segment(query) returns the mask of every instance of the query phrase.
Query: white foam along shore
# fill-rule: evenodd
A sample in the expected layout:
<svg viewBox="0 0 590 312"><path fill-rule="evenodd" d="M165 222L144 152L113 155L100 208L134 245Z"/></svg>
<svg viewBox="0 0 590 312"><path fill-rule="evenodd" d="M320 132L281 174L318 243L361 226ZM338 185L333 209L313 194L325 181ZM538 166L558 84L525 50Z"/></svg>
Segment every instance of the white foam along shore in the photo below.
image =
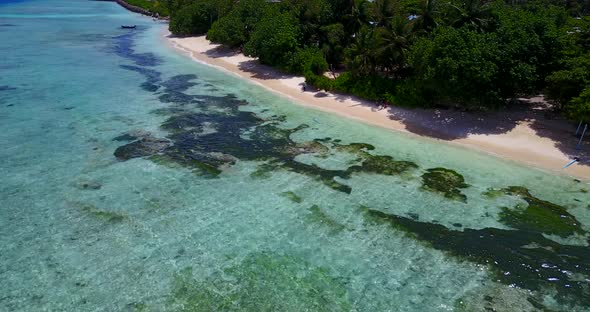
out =
<svg viewBox="0 0 590 312"><path fill-rule="evenodd" d="M304 77L287 75L272 68L258 63L256 59L248 57L236 51L228 50L207 40L204 36L179 38L171 37L168 32L165 37L175 48L190 55L193 60L221 69L258 84L273 92L286 97L300 104L393 130L413 133L417 135L433 138L491 154L528 165L561 174L569 175L586 180L590 179L590 165L582 156L582 161L563 170L563 166L571 161L574 155L581 153L575 150L576 141L570 124L562 120L550 120L545 118L542 110L529 109L525 111L470 114L461 112L430 109L407 109L395 107L380 110L376 103L360 99L353 96L303 89ZM582 150L590 149L587 143Z"/></svg>

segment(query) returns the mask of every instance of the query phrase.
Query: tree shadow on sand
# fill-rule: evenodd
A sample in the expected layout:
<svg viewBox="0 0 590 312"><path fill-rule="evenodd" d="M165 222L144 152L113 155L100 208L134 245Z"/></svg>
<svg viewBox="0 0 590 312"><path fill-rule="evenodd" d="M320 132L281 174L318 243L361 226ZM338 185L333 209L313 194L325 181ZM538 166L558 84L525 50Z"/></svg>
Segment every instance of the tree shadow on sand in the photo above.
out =
<svg viewBox="0 0 590 312"><path fill-rule="evenodd" d="M534 130L538 136L548 138L555 142L555 146L562 152L572 158L577 157L581 159L581 163L590 165L590 133L587 131L583 141L578 150L577 146L580 139L580 134L575 135L575 131L577 126L560 118L559 120L536 120L529 126ZM566 129L564 129L563 125L567 125ZM556 123L560 126L555 126Z"/></svg>
<svg viewBox="0 0 590 312"><path fill-rule="evenodd" d="M204 52L204 54L211 58L215 58L230 57L234 56L239 55L242 53L240 50L230 48L220 45L216 47L208 50Z"/></svg>
<svg viewBox="0 0 590 312"><path fill-rule="evenodd" d="M576 136L576 130L578 123L571 122L562 116L551 114L551 112L547 112L540 118L536 118L531 122L530 127L538 136L552 140L554 143L556 148L566 155L571 158L576 157L580 158L580 164L586 165L590 165L590 131L587 131L584 139L578 147L578 145L583 127L583 124L578 134Z"/></svg>
<svg viewBox="0 0 590 312"><path fill-rule="evenodd" d="M528 121L536 117L530 115L531 109L528 105L515 105L506 111L496 112L467 112L454 109L449 109L439 108L435 109L405 108L397 106L388 106L382 107L377 103L365 100L346 94L332 93L335 100L344 103L348 101L354 102L353 106L361 106L366 107L374 111L385 111L389 119L402 123L407 131L423 136L450 141L465 138L470 135L477 134L482 134L489 135L506 133L512 130L521 122Z"/></svg>
<svg viewBox="0 0 590 312"><path fill-rule="evenodd" d="M262 64L257 60L250 60L246 61L243 61L238 64L238 68L242 71L253 74L251 77L264 80L275 79L288 79L298 77L291 74L281 72L267 65Z"/></svg>
<svg viewBox="0 0 590 312"><path fill-rule="evenodd" d="M471 135L498 135L513 131L517 126L524 124L540 137L550 139L558 150L572 159L576 157L580 158L579 165L590 165L590 131L586 132L587 138L580 148L576 149L580 137L575 135L577 125L552 111L552 106L541 97L523 98L499 111L479 112L467 112L454 109L438 108L434 109L408 108L388 106L384 109L374 102L360 99L350 95L333 93L335 99L343 103L349 100L355 102L354 106L363 106L369 108L373 111L385 111L389 119L400 122L406 130L412 133L432 138L450 141L466 138Z"/></svg>
<svg viewBox="0 0 590 312"><path fill-rule="evenodd" d="M590 165L590 130L587 141L582 144L580 149L576 148L579 138L574 135L577 125L563 118L551 113L551 106L541 97L522 99L499 111L481 112L469 112L452 109L439 108L435 109L406 108L389 106L383 107L372 101L364 100L352 95L334 92L323 92L303 83L299 84L304 92L310 92L316 98L322 98L329 97L343 104L352 102L351 106L364 106L375 112L382 111L386 113L388 118L401 123L408 132L437 139L451 141L466 138L471 135L497 135L507 133L512 131L521 124L525 124L540 137L549 139L553 142L555 147L570 158L577 157L581 159L579 164ZM263 80L301 78L297 76L279 71L254 59L239 62L238 66L239 70L249 73L254 78ZM230 57L239 55L242 51L218 46L203 53L209 57L214 58Z"/></svg>
<svg viewBox="0 0 590 312"><path fill-rule="evenodd" d="M465 138L470 135L493 135L507 133L515 129L519 124L526 123L539 137L549 139L554 142L554 146L561 152L571 158L576 157L580 158L579 164L590 165L590 133L587 133L588 139L581 145L580 149L576 149L579 139L575 134L577 125L553 112L550 105L540 97L534 97L529 99L521 99L516 103L500 111L484 112L466 112L450 109L408 109L396 107L388 107L387 109L390 119L401 122L409 132L438 139L450 141Z"/></svg>
<svg viewBox="0 0 590 312"><path fill-rule="evenodd" d="M471 135L493 135L505 133L512 131L519 123L529 121L534 117L530 115L530 111L522 107L512 107L508 111L496 112L468 112L442 108L432 109L408 109L396 107L388 107L389 119L401 122L409 132L438 139L447 140L455 140L465 138Z"/></svg>

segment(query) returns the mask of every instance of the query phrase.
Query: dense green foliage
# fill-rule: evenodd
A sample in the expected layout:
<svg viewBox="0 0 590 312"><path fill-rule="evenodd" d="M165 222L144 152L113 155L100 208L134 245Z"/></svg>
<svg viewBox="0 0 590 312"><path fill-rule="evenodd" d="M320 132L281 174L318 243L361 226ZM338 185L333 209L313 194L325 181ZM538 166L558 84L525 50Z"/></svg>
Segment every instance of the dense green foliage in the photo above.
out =
<svg viewBox="0 0 590 312"><path fill-rule="evenodd" d="M213 24L220 16L224 16L228 12L229 12L233 4L233 0L197 0L195 1L186 1L186 3L182 4L178 2L170 7L171 17L170 25L169 28L172 33L179 35L206 34Z"/></svg>
<svg viewBox="0 0 590 312"><path fill-rule="evenodd" d="M590 86L584 89L579 96L572 99L570 103L570 109L569 114L575 119L580 120L586 123L590 123Z"/></svg>
<svg viewBox="0 0 590 312"><path fill-rule="evenodd" d="M225 15L220 17L216 22L212 24L211 28L208 33L208 37L211 41L223 44L232 47L241 47L249 41L251 35L254 31L258 22L277 13L276 8L264 0L242 0L235 3L232 9Z"/></svg>
<svg viewBox="0 0 590 312"><path fill-rule="evenodd" d="M157 14L162 17L166 17L169 16L168 4L164 1L158 0L125 0L125 2L131 5L145 9L149 11L153 14Z"/></svg>
<svg viewBox="0 0 590 312"><path fill-rule="evenodd" d="M298 33L295 18L289 14L283 13L266 17L256 24L255 30L252 32L250 40L244 45L244 54L252 56L258 56L261 63L272 65L282 65L288 62L286 57L296 51L298 40L297 42Z"/></svg>
<svg viewBox="0 0 590 312"><path fill-rule="evenodd" d="M396 104L426 106L441 105L470 109L496 108L517 97L544 93L560 107L564 107L572 119L587 118L588 90L590 83L590 22L588 1L574 0L565 2L554 0L515 1L457 0L444 1L437 0L299 0L268 1L263 0L167 0L172 14L170 29L175 34L206 34L211 41L242 49L248 55L258 57L261 62L293 72L304 74L308 83L320 89L352 93L367 98ZM328 69L343 71L335 80L323 74Z"/></svg>
<svg viewBox="0 0 590 312"><path fill-rule="evenodd" d="M498 99L500 72L500 68L497 60L501 50L499 46L497 37L492 34L481 34L466 28L455 29L451 27L438 27L435 32L433 41L427 38L420 38L413 46L409 58L409 63L414 69L415 74L413 78L418 83L414 84L422 95L420 100L427 104L435 100L462 105L477 105L481 103L490 103Z"/></svg>
<svg viewBox="0 0 590 312"><path fill-rule="evenodd" d="M287 69L292 72L297 73L304 73L306 72L310 75L320 75L325 72L328 68L328 64L325 59L324 56L320 50L316 48L307 48L303 49L299 49L295 52L291 54L289 61L288 59Z"/></svg>

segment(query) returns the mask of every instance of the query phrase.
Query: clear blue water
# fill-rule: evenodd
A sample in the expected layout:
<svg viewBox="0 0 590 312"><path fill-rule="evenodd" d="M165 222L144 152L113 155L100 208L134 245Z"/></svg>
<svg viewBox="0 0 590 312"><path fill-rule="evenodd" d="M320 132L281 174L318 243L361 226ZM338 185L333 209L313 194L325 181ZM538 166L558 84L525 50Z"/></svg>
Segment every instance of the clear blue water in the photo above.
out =
<svg viewBox="0 0 590 312"><path fill-rule="evenodd" d="M393 132L301 107L248 82L196 63L168 47L162 37L165 25L131 13L110 2L49 0L45 1L2 1L0 9L0 311L485 311L590 310L590 257L587 233L590 229L589 182L548 173L432 141ZM458 188L464 199L423 186L428 168L450 168L463 176L466 184ZM484 192L513 186L527 187L531 196L515 191ZM354 152L349 143L368 143L375 147ZM370 161L388 163L389 173L382 166L371 170ZM120 24L138 24L137 30L120 30ZM399 163L373 155L390 156Z"/></svg>

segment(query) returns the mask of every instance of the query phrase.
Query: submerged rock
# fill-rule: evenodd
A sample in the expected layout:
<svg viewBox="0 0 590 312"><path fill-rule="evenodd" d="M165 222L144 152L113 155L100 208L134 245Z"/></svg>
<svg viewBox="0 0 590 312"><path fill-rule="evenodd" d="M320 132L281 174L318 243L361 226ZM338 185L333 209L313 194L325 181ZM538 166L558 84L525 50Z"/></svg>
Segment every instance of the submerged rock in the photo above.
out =
<svg viewBox="0 0 590 312"><path fill-rule="evenodd" d="M283 196L287 198L293 202L297 203L301 203L303 200L302 198L293 192L292 191L289 191L281 193L281 196Z"/></svg>
<svg viewBox="0 0 590 312"><path fill-rule="evenodd" d="M0 85L0 91L7 91L16 90L17 88L6 85Z"/></svg>
<svg viewBox="0 0 590 312"><path fill-rule="evenodd" d="M319 154L319 156L325 156L329 152L329 148L318 142L313 141L309 142L299 143L293 146L286 147L285 152L289 154L297 155L302 154Z"/></svg>
<svg viewBox="0 0 590 312"><path fill-rule="evenodd" d="M149 137L146 137L141 139L120 147L115 150L114 154L118 159L122 160L126 160L134 158L143 157L153 155L162 152L173 144L168 140Z"/></svg>
<svg viewBox="0 0 590 312"><path fill-rule="evenodd" d="M368 208L363 208L365 214L370 222L388 224L398 230L406 232L413 238L427 243L430 247L448 252L456 257L489 266L491 272L497 280L507 285L535 291L556 291L558 301L568 304L575 304L586 307L590 305L590 288L587 283L590 278L590 249L585 246L573 246L560 244L546 238L541 234L523 230L508 230L493 228L475 229L465 229L461 231L452 230L438 224L422 222Z"/></svg>
<svg viewBox="0 0 590 312"><path fill-rule="evenodd" d="M75 185L78 189L87 190L97 190L101 188L102 186L102 184L96 181L88 180L84 180L86 181L81 181L76 183Z"/></svg>
<svg viewBox="0 0 590 312"><path fill-rule="evenodd" d="M320 182L334 190L350 194L353 189L349 186L339 182L335 180L336 176L342 179L348 179L351 173L344 170L333 170L325 169L321 168L316 165L311 165L298 162L293 160L288 161L280 164L278 168L291 171L305 175L312 178L317 181Z"/></svg>
<svg viewBox="0 0 590 312"><path fill-rule="evenodd" d="M132 141L143 138L151 137L151 133L147 131L143 130L134 130L122 134L112 139L114 141Z"/></svg>
<svg viewBox="0 0 590 312"><path fill-rule="evenodd" d="M177 75L172 77L166 81L161 84L162 86L166 88L166 92L170 92L172 91L179 92L183 92L194 86L199 84L193 81L199 77L193 74L185 74L183 75Z"/></svg>
<svg viewBox="0 0 590 312"><path fill-rule="evenodd" d="M162 74L154 69L137 66L122 65L123 68L138 72L146 77L145 85L154 90L164 88L159 95L160 102L168 103L169 107L153 112L168 117L161 127L169 133L166 139L158 139L147 136L135 136L131 133L114 138L119 141L136 140L117 149L114 155L121 160L149 156L153 160L161 163L174 162L213 176L219 175L223 169L235 164L238 160L255 161L268 161L252 174L253 177L266 177L274 170L286 170L306 175L337 191L348 193L352 191L351 187L335 179L348 179L353 173L362 172L391 175L403 173L418 166L410 162L397 161L388 156L371 155L367 151L375 149L372 145L361 143L339 144L339 140L326 139L299 143L292 140L290 135L309 126L304 124L287 129L281 127L285 116L274 116L270 118L262 118L254 113L240 110L247 102L237 99L234 95L220 96L193 95L185 93L189 88L199 83L192 81L198 77L191 75L176 75L164 82L161 78ZM301 163L295 160L299 154L316 154L326 157L330 150L324 143L329 144L337 150L357 155L361 164L344 170L331 170ZM132 47L126 45L126 38L120 38L123 43L121 52ZM131 53L132 57L139 56Z"/></svg>
<svg viewBox="0 0 590 312"><path fill-rule="evenodd" d="M528 290L511 287L501 284L497 284L493 282L487 282L483 286L477 287L464 293L460 298L456 300L453 307L455 312L491 311L507 311L530 312L549 312L553 311L543 304L541 298L537 298L532 297Z"/></svg>
<svg viewBox="0 0 590 312"><path fill-rule="evenodd" d="M272 163L266 163L258 166L256 170L250 174L250 177L258 179L266 179L271 177L271 173L278 168L277 167L276 165Z"/></svg>
<svg viewBox="0 0 590 312"><path fill-rule="evenodd" d="M215 166L210 164L216 158L214 157L209 158L209 162L204 162L197 158L192 158L187 155L177 154L178 155L172 154L167 150L167 154L163 154L151 156L149 159L157 163L162 164L174 164L183 166L197 171L201 174L205 176L212 177L216 177L221 174L222 170ZM217 161L221 164L225 163L224 160L220 159Z"/></svg>
<svg viewBox="0 0 590 312"><path fill-rule="evenodd" d="M328 270L313 266L303 260L288 256L262 253L248 256L240 263L223 270L223 274L215 274L204 279L195 279L191 268L184 269L175 276L169 303L170 310L179 311L352 311L353 307L345 285L330 275Z"/></svg>
<svg viewBox="0 0 590 312"><path fill-rule="evenodd" d="M158 65L162 62L161 58L157 56L153 53L137 53L134 49L134 43L133 39L138 32L130 32L113 38L116 40L114 41L113 52L122 57L133 61L136 65L141 66L154 66Z"/></svg>
<svg viewBox="0 0 590 312"><path fill-rule="evenodd" d="M151 83L147 82L145 82L140 85L140 87L144 90L150 92L154 92L158 90L159 88L160 87L156 84Z"/></svg>
<svg viewBox="0 0 590 312"><path fill-rule="evenodd" d="M116 141L133 141L137 139L138 138L130 134L123 134L121 135L116 137L111 140Z"/></svg>
<svg viewBox="0 0 590 312"><path fill-rule="evenodd" d="M585 234L586 232L582 229L581 225L573 215L569 214L565 208L556 204L542 200L530 194L529 190L523 187L517 186L512 186L499 190L507 195L517 196L526 201L527 205L518 205L513 208L503 207L500 216L500 221L507 225L520 230L557 235L561 237L566 237L575 234Z"/></svg>
<svg viewBox="0 0 590 312"><path fill-rule="evenodd" d="M407 161L396 161L390 156L372 155L365 152L362 156L363 160L364 159L361 165L353 166L348 169L352 172L364 172L380 174L387 175L399 175L414 169L417 169L418 167L415 163Z"/></svg>
<svg viewBox="0 0 590 312"><path fill-rule="evenodd" d="M344 225L338 222L331 217L327 214L317 205L313 205L308 209L310 213L306 218L307 221L313 223L325 226L330 229L331 233L337 233L347 228Z"/></svg>
<svg viewBox="0 0 590 312"><path fill-rule="evenodd" d="M495 199L497 198L505 195L505 193L504 191L500 189L489 188L484 192L481 194L490 199Z"/></svg>
<svg viewBox="0 0 590 312"><path fill-rule="evenodd" d="M120 65L121 68L132 71L136 72L142 75L147 79L144 83L140 84L140 88L141 86L145 91L145 88L143 88L144 84L155 85L156 85L161 82L161 74L160 72L153 69L138 66L128 65Z"/></svg>
<svg viewBox="0 0 590 312"><path fill-rule="evenodd" d="M429 191L439 193L445 197L451 199L466 202L466 196L461 193L461 188L467 188L469 185L464 182L463 176L451 169L437 167L429 169L422 176L422 188Z"/></svg>
<svg viewBox="0 0 590 312"><path fill-rule="evenodd" d="M370 150L374 150L375 148L373 145L365 143L357 143L343 144L339 144L336 141L332 140L333 143L338 151L345 152L353 154L365 153L365 152Z"/></svg>
<svg viewBox="0 0 590 312"><path fill-rule="evenodd" d="M94 205L85 203L76 203L76 205L80 207L80 210L89 215L101 220L112 223L119 223L126 220L128 217L125 215L120 213L102 209L99 208Z"/></svg>

